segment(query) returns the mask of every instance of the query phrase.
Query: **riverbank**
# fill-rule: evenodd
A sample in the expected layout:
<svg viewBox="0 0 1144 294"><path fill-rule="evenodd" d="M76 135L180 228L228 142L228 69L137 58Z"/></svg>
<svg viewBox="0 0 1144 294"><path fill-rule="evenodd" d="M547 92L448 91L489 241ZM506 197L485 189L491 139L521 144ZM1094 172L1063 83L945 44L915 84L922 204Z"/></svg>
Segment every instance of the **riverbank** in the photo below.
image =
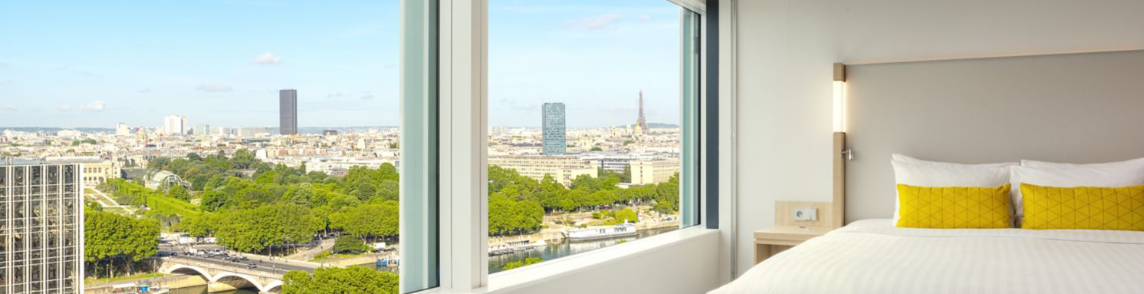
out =
<svg viewBox="0 0 1144 294"><path fill-rule="evenodd" d="M664 227L652 229L639 230L636 236L579 242L569 242L565 240L557 242L550 242L544 246L489 257L488 269L490 274L504 271L505 265L514 262L520 262L524 263L529 258L539 258L546 262L563 257L608 247L672 231L677 230L678 226L672 227Z"/></svg>
<svg viewBox="0 0 1144 294"><path fill-rule="evenodd" d="M567 231L580 229L606 226L608 219L597 218L599 213L607 210L595 210L582 212L557 214L544 216L543 225L540 231L528 234L507 236L489 236L489 248L505 245L535 244L542 240L548 243L563 243ZM637 230L641 231L678 228L680 224L678 214L661 214L652 210L650 205L634 206L640 220L634 224Z"/></svg>
<svg viewBox="0 0 1144 294"><path fill-rule="evenodd" d="M85 280L85 287L83 293L88 294L103 294L112 293L112 288L116 285L132 284L141 285L150 285L156 288L167 288L169 289L199 287L205 287L209 284L203 277L196 275L167 274L159 277L146 277L132 278L108 282L87 283Z"/></svg>

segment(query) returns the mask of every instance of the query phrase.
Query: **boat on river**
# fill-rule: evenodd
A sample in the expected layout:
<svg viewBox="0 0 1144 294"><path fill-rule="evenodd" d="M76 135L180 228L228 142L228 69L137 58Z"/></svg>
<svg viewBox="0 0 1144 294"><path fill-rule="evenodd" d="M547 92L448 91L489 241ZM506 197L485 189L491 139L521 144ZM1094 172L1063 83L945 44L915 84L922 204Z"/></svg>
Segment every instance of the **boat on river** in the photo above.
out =
<svg viewBox="0 0 1144 294"><path fill-rule="evenodd" d="M568 240L574 242L607 239L625 237L637 236L638 232L634 224L630 223L625 223L613 226L599 227L574 230L568 231L565 233Z"/></svg>
<svg viewBox="0 0 1144 294"><path fill-rule="evenodd" d="M501 255L541 247L548 246L547 242L543 240L536 242L531 242L528 240L522 240L524 241L510 242L499 245L488 247L488 253L490 256Z"/></svg>

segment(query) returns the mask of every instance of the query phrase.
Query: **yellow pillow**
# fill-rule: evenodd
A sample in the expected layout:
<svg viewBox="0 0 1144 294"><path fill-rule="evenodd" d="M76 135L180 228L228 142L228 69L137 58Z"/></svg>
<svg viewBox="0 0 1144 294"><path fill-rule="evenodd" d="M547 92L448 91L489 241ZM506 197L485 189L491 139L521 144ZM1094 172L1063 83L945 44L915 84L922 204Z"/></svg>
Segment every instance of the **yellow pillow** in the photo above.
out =
<svg viewBox="0 0 1144 294"><path fill-rule="evenodd" d="M1006 184L999 187L923 187L897 184L900 206L900 218L896 227L917 228L1007 228L1011 227L1011 202L1009 197L1010 185Z"/></svg>
<svg viewBox="0 0 1144 294"><path fill-rule="evenodd" d="M1116 188L1082 187L1070 188L1046 187L1022 183L1020 187L1023 199L1024 215L1021 228L1030 229L1076 229L1144 231L1144 185Z"/></svg>

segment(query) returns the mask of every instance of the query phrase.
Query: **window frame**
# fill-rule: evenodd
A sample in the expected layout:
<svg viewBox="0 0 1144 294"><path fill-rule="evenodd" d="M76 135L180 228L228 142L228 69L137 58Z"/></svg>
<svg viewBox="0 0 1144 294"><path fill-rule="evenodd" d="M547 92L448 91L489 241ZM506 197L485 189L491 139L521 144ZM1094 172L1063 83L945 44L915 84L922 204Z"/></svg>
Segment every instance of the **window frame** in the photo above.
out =
<svg viewBox="0 0 1144 294"><path fill-rule="evenodd" d="M488 237L487 149L488 139L488 0L440 0L438 26L439 102L439 218L440 248L439 287L422 293L490 293L498 290L489 288L488 257L487 253ZM715 0L665 0L698 14L698 90L696 160L695 209L696 219L692 226L619 246L600 249L548 262L536 269L567 271L586 260L623 252L648 250L697 236L718 229L720 197L708 195L719 193L718 163L712 163L709 159L725 161L718 148L720 111L718 92L712 92L707 85L719 85L717 80L708 81L714 70L718 70L718 52L708 51L708 44L719 41L708 38L712 19L708 18L707 3ZM534 269L524 268L514 272L518 273ZM657 241L642 242L649 239Z"/></svg>
<svg viewBox="0 0 1144 294"><path fill-rule="evenodd" d="M399 232L399 293L410 293L441 287L442 249L442 222L450 219L441 213L441 171L440 125L441 121L440 102L440 77L442 68L439 55L440 31L440 0L401 0L400 5L400 95L400 151Z"/></svg>

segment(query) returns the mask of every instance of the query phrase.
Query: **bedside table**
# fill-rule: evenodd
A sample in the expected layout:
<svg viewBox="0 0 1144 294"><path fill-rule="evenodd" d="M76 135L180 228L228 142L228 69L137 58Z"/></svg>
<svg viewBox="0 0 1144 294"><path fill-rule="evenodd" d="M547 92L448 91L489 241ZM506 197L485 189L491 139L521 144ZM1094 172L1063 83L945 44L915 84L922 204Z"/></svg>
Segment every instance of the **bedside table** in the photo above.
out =
<svg viewBox="0 0 1144 294"><path fill-rule="evenodd" d="M834 228L810 226L805 227L789 226L777 226L760 230L754 232L755 244L755 265L774 255L799 244L809 239L826 234Z"/></svg>

